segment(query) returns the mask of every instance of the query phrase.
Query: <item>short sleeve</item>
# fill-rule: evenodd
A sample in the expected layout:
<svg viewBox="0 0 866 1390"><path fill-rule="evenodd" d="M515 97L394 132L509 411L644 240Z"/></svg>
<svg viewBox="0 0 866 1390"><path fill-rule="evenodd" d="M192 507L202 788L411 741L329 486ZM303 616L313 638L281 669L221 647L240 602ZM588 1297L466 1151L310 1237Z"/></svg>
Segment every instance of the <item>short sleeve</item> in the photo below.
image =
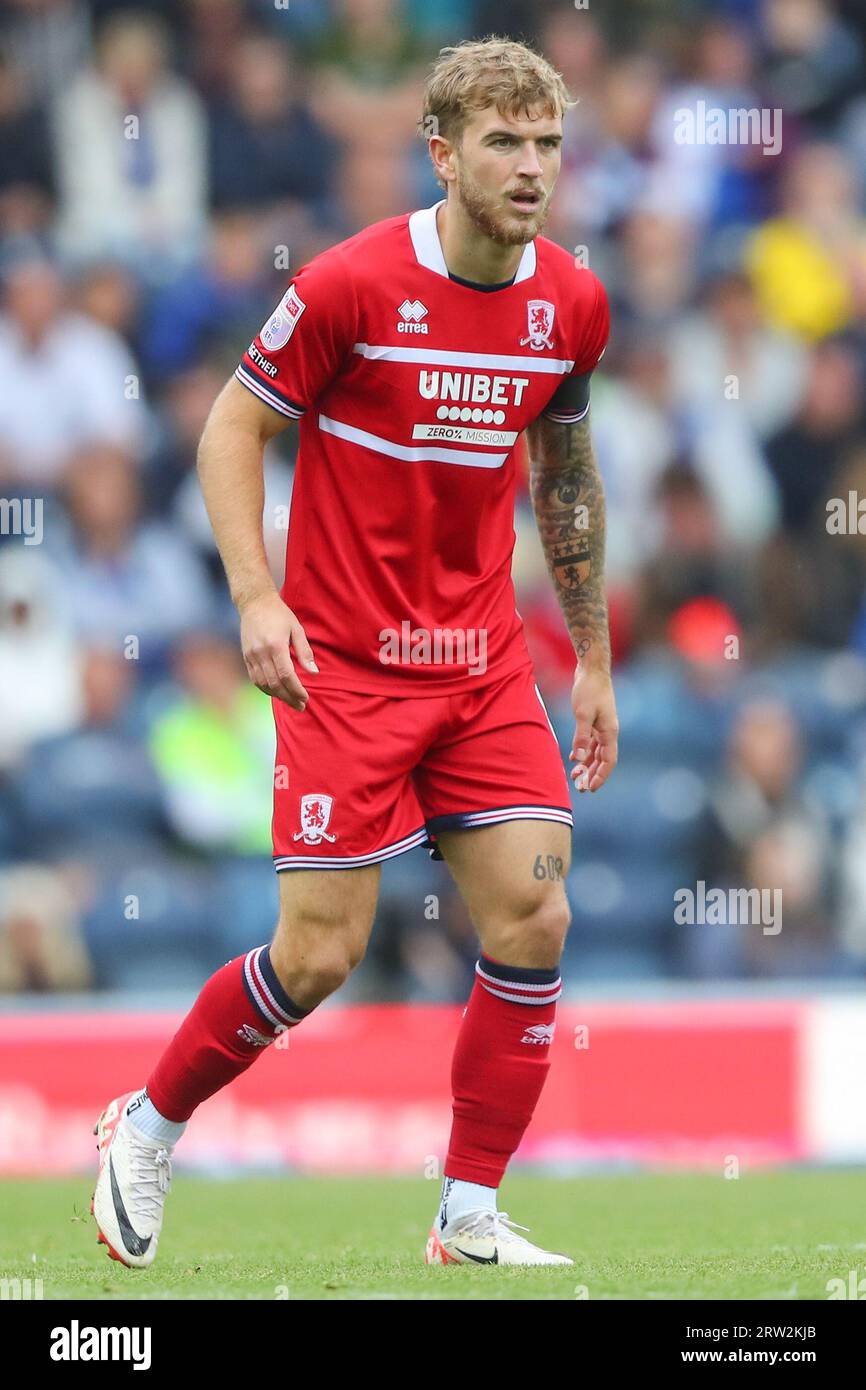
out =
<svg viewBox="0 0 866 1390"><path fill-rule="evenodd" d="M559 423L576 423L585 416L589 408L591 374L603 356L609 338L610 320L608 297L601 281L590 270L582 270L578 274L592 276L593 290L588 313L584 311L584 323L578 330L579 335L575 352L574 370L561 382L542 414Z"/></svg>
<svg viewBox="0 0 866 1390"><path fill-rule="evenodd" d="M280 413L299 420L338 372L356 340L356 301L351 277L342 255L327 251L299 271L271 315L244 354L234 374L241 383Z"/></svg>

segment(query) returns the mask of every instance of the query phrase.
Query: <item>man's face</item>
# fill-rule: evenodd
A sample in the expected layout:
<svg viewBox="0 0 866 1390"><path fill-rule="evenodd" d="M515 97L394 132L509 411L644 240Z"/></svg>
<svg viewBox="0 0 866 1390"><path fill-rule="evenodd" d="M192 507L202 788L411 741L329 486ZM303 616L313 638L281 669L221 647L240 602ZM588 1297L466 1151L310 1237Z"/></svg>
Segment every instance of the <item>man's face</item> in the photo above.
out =
<svg viewBox="0 0 866 1390"><path fill-rule="evenodd" d="M498 244L519 245L532 241L543 228L561 164L562 119L537 110L531 117L503 115L493 106L469 116L460 144L455 146L453 167L456 175L456 193L470 218L480 230Z"/></svg>

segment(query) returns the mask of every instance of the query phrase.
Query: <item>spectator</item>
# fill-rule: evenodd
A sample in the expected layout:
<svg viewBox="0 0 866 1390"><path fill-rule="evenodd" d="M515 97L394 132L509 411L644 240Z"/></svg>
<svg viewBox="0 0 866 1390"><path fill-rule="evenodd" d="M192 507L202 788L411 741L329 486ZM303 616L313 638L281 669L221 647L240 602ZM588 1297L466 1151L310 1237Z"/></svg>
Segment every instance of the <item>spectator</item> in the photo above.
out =
<svg viewBox="0 0 866 1390"><path fill-rule="evenodd" d="M20 816L22 836L34 855L47 853L86 861L103 872L110 861L120 868L149 848L164 846L167 828L162 819L159 787L142 732L142 711L133 698L137 663L126 659L118 649L89 647L80 654L81 711L75 727L36 742L15 784L14 795Z"/></svg>
<svg viewBox="0 0 866 1390"><path fill-rule="evenodd" d="M59 91L64 89L86 63L89 54L91 23L88 5L82 0L8 0L5 16L0 20L3 46L15 66L23 75L26 89L34 103L42 107Z"/></svg>
<svg viewBox="0 0 866 1390"><path fill-rule="evenodd" d="M658 531L654 557L645 565L639 581L634 635L639 644L660 644L668 631L668 625L678 610L694 599L719 599L740 615L748 605L748 559L741 549L732 547L726 543L717 512L706 489L694 471L682 460L666 470L659 481L656 497L658 508ZM719 643L719 658L725 655Z"/></svg>
<svg viewBox="0 0 866 1390"><path fill-rule="evenodd" d="M344 144L348 152L358 146L378 155L379 173L386 174L391 161L405 155L412 148L424 62L427 54L402 16L400 0L335 0L335 22L322 32L312 51L317 78L310 90L311 109L319 122Z"/></svg>
<svg viewBox="0 0 866 1390"><path fill-rule="evenodd" d="M270 701L249 683L236 645L202 634L192 634L177 647L173 666L180 692L154 722L149 746L162 783L167 814L177 836L188 844L215 854L271 854L271 810L269 792L273 777L275 735Z"/></svg>
<svg viewBox="0 0 866 1390"><path fill-rule="evenodd" d="M84 71L57 98L53 113L60 193L59 244L65 256L76 259L105 255L119 258L155 282L194 259L204 236L207 198L206 169L206 128L203 106L195 92L169 71L169 36L159 20L127 13L109 18L99 36L95 66Z"/></svg>
<svg viewBox="0 0 866 1390"><path fill-rule="evenodd" d="M0 872L0 992L35 992L85 990L92 985L93 973L81 932L81 903L76 900L83 896L83 887L73 865L58 869L35 863L21 863Z"/></svg>
<svg viewBox="0 0 866 1390"><path fill-rule="evenodd" d="M665 328L684 309L697 284L697 231L692 218L669 213L660 203L654 203L649 190L633 208L624 222L620 243L620 259L613 282L614 295L621 301L628 321L654 328Z"/></svg>
<svg viewBox="0 0 866 1390"><path fill-rule="evenodd" d="M705 855L700 874L709 888L732 889L763 890L762 909L769 904L777 910L774 921L745 921L737 915L723 925L700 927L691 939L694 963L715 973L770 976L845 972L846 967L831 932L832 914L829 893L833 863L828 825L819 805L805 793L802 777L805 753L801 731L787 706L777 701L759 699L745 704L733 729L729 743L726 770L712 792Z"/></svg>
<svg viewBox="0 0 866 1390"><path fill-rule="evenodd" d="M142 520L140 482L131 458L110 446L95 446L78 454L65 475L65 500L70 521L52 555L56 568L57 602L63 604L80 638L109 645L152 668L163 659L167 644L184 631L207 624L213 613L213 601L205 571L183 536L161 522Z"/></svg>
<svg viewBox="0 0 866 1390"><path fill-rule="evenodd" d="M564 156L561 186L552 213L554 231L566 221L576 225L594 257L599 245L599 234L613 232L648 187L651 163L649 133L661 90L661 75L657 62L643 53L612 61L606 69L600 64L593 82L603 84L597 93L591 85L589 102L584 98L585 81L575 88L582 93L579 105L567 115L568 144Z"/></svg>
<svg viewBox="0 0 866 1390"><path fill-rule="evenodd" d="M829 144L812 144L794 154L785 180L783 211L762 224L752 235L746 247L746 265L753 280L763 312L771 325L797 334L807 340L817 340L844 329L866 308L866 222L858 204L858 191L853 170L842 151Z"/></svg>
<svg viewBox="0 0 866 1390"><path fill-rule="evenodd" d="M768 146L782 139L782 130L755 131L722 140L709 139L698 112L754 111L763 106L754 81L753 47L744 28L725 19L711 18L686 35L691 70L685 83L673 85L659 103L652 126L651 143L654 155L649 195L655 207L664 207L671 216L685 217L699 226L755 220L761 210L761 184L771 176L774 160L763 153L763 140L768 137ZM695 138L684 138L683 112L695 116Z"/></svg>
<svg viewBox="0 0 866 1390"><path fill-rule="evenodd" d="M633 335L620 351L620 371L608 372L606 360L594 375L592 393L593 434L607 497L607 562L612 588L633 581L636 571L652 556L658 543L654 514L654 493L661 475L678 451L680 440L673 413L668 365L663 346L648 335Z"/></svg>
<svg viewBox="0 0 866 1390"><path fill-rule="evenodd" d="M241 208L256 212L278 200L302 201L321 213L327 206L334 177L336 145L311 114L306 98L304 75L291 51L275 39L254 36L244 39L233 51L229 94L212 108L210 118L210 164L213 207Z"/></svg>
<svg viewBox="0 0 866 1390"><path fill-rule="evenodd" d="M827 342L819 346L814 352L800 408L790 424L775 434L766 445L766 457L780 492L783 522L787 528L799 533L817 526L825 530L827 515L826 503L832 494L832 480L840 467L845 453L862 433L864 417L862 368L854 351L843 343Z"/></svg>
<svg viewBox="0 0 866 1390"><path fill-rule="evenodd" d="M71 308L60 276L53 264L30 256L14 262L6 268L0 332L0 475L33 489L54 488L74 452L96 437L137 455L146 444L147 420L136 364L127 346L114 332Z"/></svg>
<svg viewBox="0 0 866 1390"><path fill-rule="evenodd" d="M22 69L15 66L8 55L0 51L0 224L8 235L22 235L44 231L51 213L54 190L54 173L46 109L35 102Z"/></svg>
<svg viewBox="0 0 866 1390"><path fill-rule="evenodd" d="M831 0L763 0L761 15L768 52L767 73L769 92L775 104L823 125L830 125L843 109L845 100L856 92L862 81L863 48L854 30L840 18Z"/></svg>
<svg viewBox="0 0 866 1390"><path fill-rule="evenodd" d="M161 397L161 438L148 462L142 481L149 512L156 516L166 516L170 511L178 491L189 479L193 491L200 495L195 474L195 464L198 445L209 413L215 399L224 384L224 375L218 363L207 359L198 365L192 357L190 362L171 376ZM209 526L204 548L208 554L213 554L213 536ZM204 538L196 536L196 543L200 545Z"/></svg>
<svg viewBox="0 0 866 1390"><path fill-rule="evenodd" d="M71 287L71 297L74 308L91 322L98 324L128 343L132 343L137 334L141 300L141 285L135 276L120 263L109 260L96 260L85 265Z"/></svg>
<svg viewBox="0 0 866 1390"><path fill-rule="evenodd" d="M718 418L724 413L741 415L759 440L788 425L804 393L809 365L809 353L792 335L768 327L760 316L750 282L740 271L717 276L706 288L702 309L686 315L670 334L671 376L675 389L674 400L678 408ZM739 403L735 410L729 409L733 400Z"/></svg>
<svg viewBox="0 0 866 1390"><path fill-rule="evenodd" d="M72 729L80 718L83 696L79 658L73 632L60 616L54 598L53 574L47 560L33 548L14 549L10 545L0 550L0 769L8 770L20 764L35 740Z"/></svg>
<svg viewBox="0 0 866 1390"><path fill-rule="evenodd" d="M733 727L728 744L725 774L712 794L712 804L717 830L706 869L708 878L731 880L742 863L742 855L761 833L784 820L802 820L812 813L803 800L800 780L805 754L801 732L789 708L777 700L753 700L744 705Z"/></svg>
<svg viewBox="0 0 866 1390"><path fill-rule="evenodd" d="M151 379L161 383L208 353L223 352L226 359L226 375L237 357L239 349L271 312L286 285L287 269L275 273L274 243L267 241L267 223L241 208L219 214L212 221L201 261L150 294L141 326L142 362ZM292 223L282 223L281 238L292 237Z"/></svg>

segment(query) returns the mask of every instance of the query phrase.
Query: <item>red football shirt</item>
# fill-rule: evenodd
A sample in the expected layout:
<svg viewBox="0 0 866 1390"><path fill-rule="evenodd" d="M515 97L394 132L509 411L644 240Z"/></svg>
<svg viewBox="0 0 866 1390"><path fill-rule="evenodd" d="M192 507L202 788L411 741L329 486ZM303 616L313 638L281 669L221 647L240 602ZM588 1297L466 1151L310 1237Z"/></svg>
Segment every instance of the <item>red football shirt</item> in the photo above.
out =
<svg viewBox="0 0 866 1390"><path fill-rule="evenodd" d="M295 276L282 300L237 366L237 378L276 411L300 421L300 440L290 518L283 598L301 620L315 656L320 675L302 674L305 685L404 695L444 694L496 680L530 663L511 580L516 440L533 420L548 410L555 420L579 419L584 410L559 409L553 397L566 378L591 372L605 349L609 324L607 298L599 279L547 238L526 245L514 282L487 294L449 278L436 226L436 206L379 223L316 257Z"/></svg>

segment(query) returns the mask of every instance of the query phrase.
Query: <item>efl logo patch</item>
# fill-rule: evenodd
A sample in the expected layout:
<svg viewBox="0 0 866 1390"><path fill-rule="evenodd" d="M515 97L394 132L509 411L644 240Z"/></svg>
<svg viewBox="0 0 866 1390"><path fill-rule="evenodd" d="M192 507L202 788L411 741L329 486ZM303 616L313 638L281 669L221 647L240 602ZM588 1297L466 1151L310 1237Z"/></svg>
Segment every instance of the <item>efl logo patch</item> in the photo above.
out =
<svg viewBox="0 0 866 1390"><path fill-rule="evenodd" d="M289 341L306 306L299 296L294 286L290 286L277 308L262 329L259 336L264 348L271 352L280 349Z"/></svg>

